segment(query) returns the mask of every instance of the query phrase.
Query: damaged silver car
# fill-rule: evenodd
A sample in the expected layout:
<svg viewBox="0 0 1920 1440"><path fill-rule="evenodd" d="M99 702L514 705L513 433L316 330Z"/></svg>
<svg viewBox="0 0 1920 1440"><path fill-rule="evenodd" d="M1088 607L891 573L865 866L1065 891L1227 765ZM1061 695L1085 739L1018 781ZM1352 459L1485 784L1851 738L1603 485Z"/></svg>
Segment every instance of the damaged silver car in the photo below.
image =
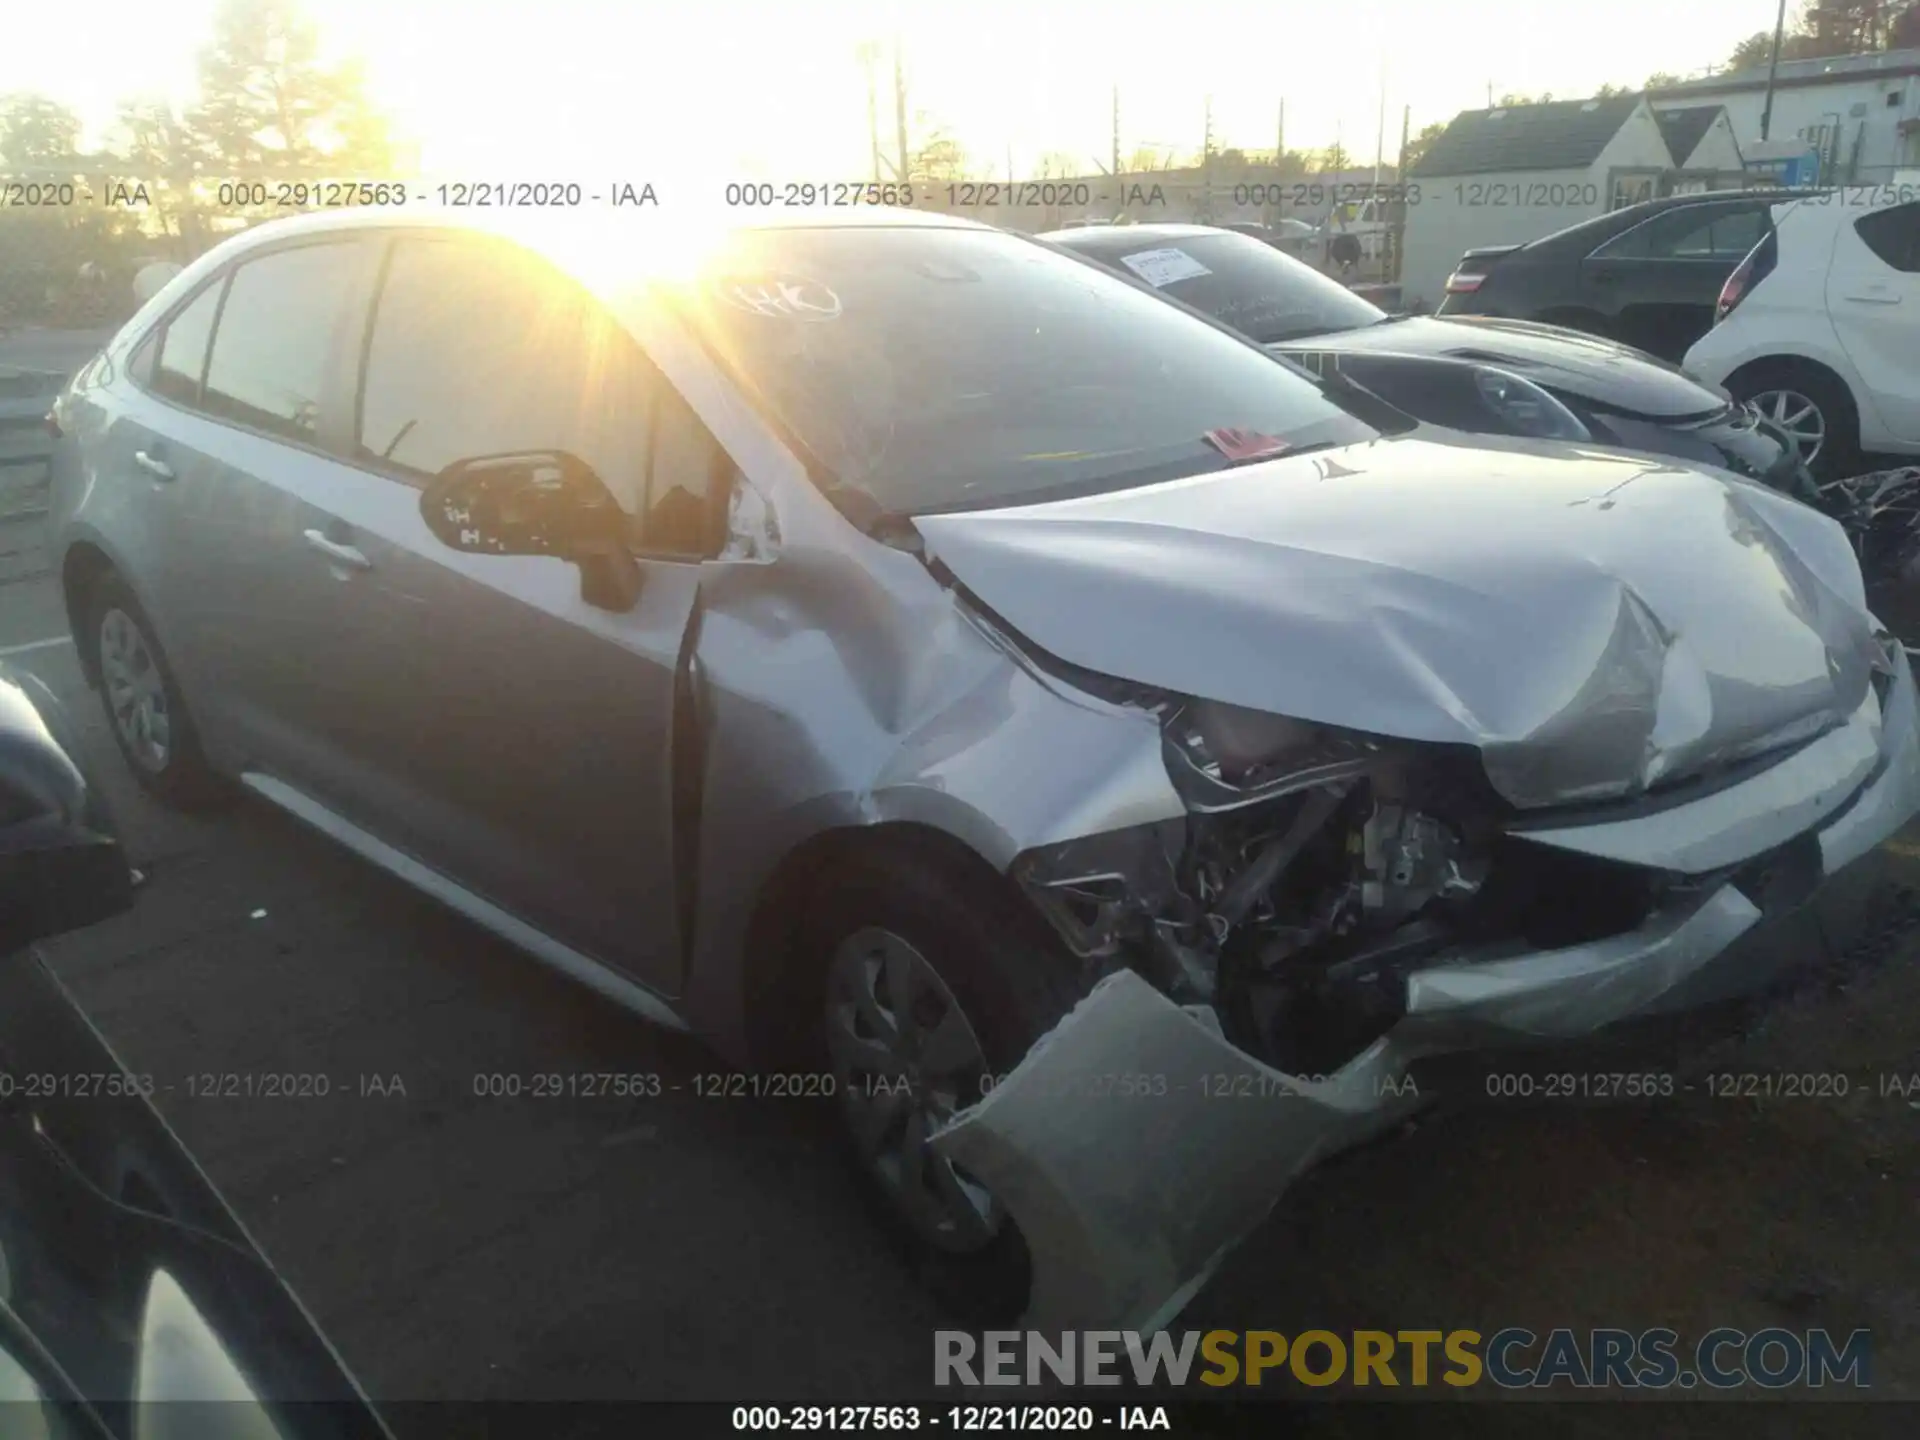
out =
<svg viewBox="0 0 1920 1440"><path fill-rule="evenodd" d="M1644 1016L1755 988L1857 919L1875 848L1920 808L1920 740L1907 658L1870 615L1849 542L1835 523L1762 485L1672 460L1427 429L1279 362L1236 335L1033 241L944 217L875 212L692 235L652 213L498 221L373 212L297 219L237 236L179 275L75 380L56 408L55 511L65 592L81 656L134 773L166 799L198 804L236 780L561 970L836 1105L860 1172L948 1298L1057 1325L1150 1327L1171 1318L1302 1168L1407 1114L1417 1062L1508 1043L1562 1045Z"/></svg>

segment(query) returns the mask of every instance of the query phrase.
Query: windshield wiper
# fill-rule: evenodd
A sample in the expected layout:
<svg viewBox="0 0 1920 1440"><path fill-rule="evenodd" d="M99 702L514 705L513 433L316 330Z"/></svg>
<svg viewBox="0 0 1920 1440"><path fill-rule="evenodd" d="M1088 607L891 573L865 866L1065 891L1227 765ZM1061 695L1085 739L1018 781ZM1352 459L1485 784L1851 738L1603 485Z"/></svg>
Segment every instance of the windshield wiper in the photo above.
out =
<svg viewBox="0 0 1920 1440"><path fill-rule="evenodd" d="M1292 327L1264 332L1254 337L1256 343L1263 345L1283 344L1294 340L1338 332L1329 330L1322 326L1315 325L1306 327Z"/></svg>
<svg viewBox="0 0 1920 1440"><path fill-rule="evenodd" d="M1289 448L1285 450L1239 458L1223 458L1223 463L1210 468L1206 473L1216 473L1223 470L1248 466L1282 458L1290 459L1335 447L1346 442L1328 440Z"/></svg>

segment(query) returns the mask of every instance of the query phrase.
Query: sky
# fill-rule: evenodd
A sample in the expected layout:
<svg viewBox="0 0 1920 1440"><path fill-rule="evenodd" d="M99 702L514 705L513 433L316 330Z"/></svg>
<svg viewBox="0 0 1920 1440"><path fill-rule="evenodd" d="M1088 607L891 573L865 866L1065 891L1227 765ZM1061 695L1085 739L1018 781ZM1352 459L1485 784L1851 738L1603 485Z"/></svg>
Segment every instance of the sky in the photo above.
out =
<svg viewBox="0 0 1920 1440"><path fill-rule="evenodd" d="M1548 0L1342 0L1337 3L1038 0L307 0L328 52L363 59L374 97L419 149L423 168L441 180L867 179L869 89L859 47L877 41L881 144L893 152L892 44L897 33L904 56L913 146L941 127L978 162L1027 178L1049 153L1070 156L1083 168L1111 154L1114 88L1118 86L1122 158L1142 144L1199 150L1210 100L1216 145L1271 149L1283 100L1288 148L1319 148L1338 141L1362 164L1373 159L1385 99L1385 155L1391 163L1406 107L1413 132L1508 91L1582 97L1604 83L1637 85L1656 69L1683 74L1721 63L1740 38L1773 25L1775 0L1618 0L1605 8ZM98 144L121 98L148 95L184 100L192 94L196 54L210 36L216 0L88 0L82 32L63 6L29 5L8 21L15 43L0 48L0 93L35 89L76 109Z"/></svg>

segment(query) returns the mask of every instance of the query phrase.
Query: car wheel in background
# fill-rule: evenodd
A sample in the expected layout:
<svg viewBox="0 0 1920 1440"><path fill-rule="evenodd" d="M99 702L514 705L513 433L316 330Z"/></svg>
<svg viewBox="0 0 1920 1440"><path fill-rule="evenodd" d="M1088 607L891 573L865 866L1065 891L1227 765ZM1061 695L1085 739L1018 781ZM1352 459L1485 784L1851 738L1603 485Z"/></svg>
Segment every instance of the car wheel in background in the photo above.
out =
<svg viewBox="0 0 1920 1440"><path fill-rule="evenodd" d="M202 809L227 797L229 792L206 761L177 684L146 615L117 577L107 574L93 588L86 609L87 637L111 734L140 784L162 801L181 809Z"/></svg>
<svg viewBox="0 0 1920 1440"><path fill-rule="evenodd" d="M1734 399L1750 403L1764 417L1793 438L1809 470L1822 481L1851 476L1859 460L1857 411L1844 383L1823 368L1795 363L1767 363L1732 376L1727 386Z"/></svg>
<svg viewBox="0 0 1920 1440"><path fill-rule="evenodd" d="M978 1180L934 1153L925 1137L953 1115L979 1101L1084 994L1077 969L1043 925L979 862L909 840L889 850L863 849L837 868L810 907L805 944L821 994L820 1061L835 1078L835 1102L844 1147L869 1200L936 1298L955 1316L980 1325L1014 1320L1027 1306L1032 1271L1025 1241L1011 1218Z"/></svg>

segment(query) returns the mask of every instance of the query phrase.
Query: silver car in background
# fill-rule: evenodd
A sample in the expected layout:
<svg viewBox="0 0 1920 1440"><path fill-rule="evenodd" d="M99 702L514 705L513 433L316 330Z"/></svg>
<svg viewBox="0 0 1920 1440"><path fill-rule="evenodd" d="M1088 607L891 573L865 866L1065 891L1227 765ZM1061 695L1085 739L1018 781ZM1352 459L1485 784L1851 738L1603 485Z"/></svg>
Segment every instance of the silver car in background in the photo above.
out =
<svg viewBox="0 0 1920 1440"><path fill-rule="evenodd" d="M885 212L688 236L646 211L631 220L339 214L269 224L223 244L170 283L75 380L56 408L55 523L73 632L131 766L155 794L191 805L238 783L620 1003L835 1100L856 1165L948 1301L1045 1325L1148 1327L1166 1322L1304 1166L1407 1115L1422 1057L1514 1044L1567 1044L1626 1021L1758 988L1859 918L1873 849L1920 808L1920 735L1906 656L1869 615L1849 544L1833 522L1764 487L1679 462L1425 429L1045 245L954 219Z"/></svg>

